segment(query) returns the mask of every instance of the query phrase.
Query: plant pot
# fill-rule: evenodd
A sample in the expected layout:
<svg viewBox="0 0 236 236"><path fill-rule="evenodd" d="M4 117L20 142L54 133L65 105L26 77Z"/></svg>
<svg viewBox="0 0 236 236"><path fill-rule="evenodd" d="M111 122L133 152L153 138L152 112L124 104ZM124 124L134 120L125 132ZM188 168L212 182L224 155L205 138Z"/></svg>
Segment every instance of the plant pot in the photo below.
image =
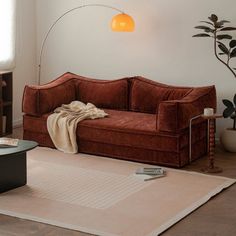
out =
<svg viewBox="0 0 236 236"><path fill-rule="evenodd" d="M225 150L231 152L236 152L236 130L228 128L229 129L226 129L222 132L220 137L220 141Z"/></svg>

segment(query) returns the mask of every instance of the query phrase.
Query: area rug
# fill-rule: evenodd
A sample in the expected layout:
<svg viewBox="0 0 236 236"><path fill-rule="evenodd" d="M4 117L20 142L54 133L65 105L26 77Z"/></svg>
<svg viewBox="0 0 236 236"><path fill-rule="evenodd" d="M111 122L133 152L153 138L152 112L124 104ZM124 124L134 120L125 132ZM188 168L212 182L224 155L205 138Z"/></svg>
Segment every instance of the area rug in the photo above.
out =
<svg viewBox="0 0 236 236"><path fill-rule="evenodd" d="M40 222L101 236L151 236L158 235L206 202L213 196L235 183L234 179L206 175L198 173L165 168L166 176L155 180L143 181L134 175L136 169L148 165L83 154L70 155L51 149L39 147L28 152L28 185L0 194L0 213L21 218Z"/></svg>

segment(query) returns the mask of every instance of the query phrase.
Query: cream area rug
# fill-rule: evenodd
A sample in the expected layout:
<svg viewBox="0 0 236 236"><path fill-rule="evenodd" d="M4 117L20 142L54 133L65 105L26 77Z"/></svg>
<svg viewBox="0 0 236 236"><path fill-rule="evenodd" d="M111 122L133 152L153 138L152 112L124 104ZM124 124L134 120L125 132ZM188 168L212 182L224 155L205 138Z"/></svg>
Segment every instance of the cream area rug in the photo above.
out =
<svg viewBox="0 0 236 236"><path fill-rule="evenodd" d="M39 147L27 153L28 177L27 185L4 193L0 195L0 213L80 231L103 236L156 236L209 200L213 196L235 183L234 179L206 175L197 173L166 168L167 176L145 182L134 175L136 169L148 165L83 154L65 154L56 150Z"/></svg>

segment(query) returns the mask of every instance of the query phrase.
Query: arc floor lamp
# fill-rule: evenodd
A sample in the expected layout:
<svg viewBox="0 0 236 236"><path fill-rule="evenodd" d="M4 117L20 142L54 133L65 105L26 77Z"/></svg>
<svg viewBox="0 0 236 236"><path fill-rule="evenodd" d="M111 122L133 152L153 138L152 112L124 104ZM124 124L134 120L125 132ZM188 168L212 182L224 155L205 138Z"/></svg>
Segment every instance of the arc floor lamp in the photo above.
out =
<svg viewBox="0 0 236 236"><path fill-rule="evenodd" d="M38 70L38 85L40 85L41 81L41 66L44 48L47 40L51 32L57 24L64 17L68 14L76 10L87 7L97 7L110 8L120 13L112 18L111 25L111 27L112 31L121 32L130 32L134 31L135 25L134 21L131 16L128 15L123 11L115 7L107 5L101 4L87 4L85 5L81 5L73 8L67 11L57 18L50 27L45 36L42 42L42 43L40 51Z"/></svg>

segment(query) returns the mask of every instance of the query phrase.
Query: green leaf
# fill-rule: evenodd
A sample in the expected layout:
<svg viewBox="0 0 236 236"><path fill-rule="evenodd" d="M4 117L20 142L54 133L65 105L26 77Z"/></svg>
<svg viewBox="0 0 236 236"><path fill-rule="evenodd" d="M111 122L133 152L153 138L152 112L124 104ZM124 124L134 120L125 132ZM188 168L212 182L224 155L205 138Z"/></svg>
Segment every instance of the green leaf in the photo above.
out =
<svg viewBox="0 0 236 236"><path fill-rule="evenodd" d="M230 23L230 21L226 20L222 20L217 23L223 24L226 23Z"/></svg>
<svg viewBox="0 0 236 236"><path fill-rule="evenodd" d="M193 27L197 29L210 30L214 30L207 26L195 26L197 27Z"/></svg>
<svg viewBox="0 0 236 236"><path fill-rule="evenodd" d="M216 31L213 29L205 29L204 31L207 33L214 33Z"/></svg>
<svg viewBox="0 0 236 236"><path fill-rule="evenodd" d="M229 23L229 21L223 20L221 21L217 21L219 22L214 23L215 28L219 29L224 27L224 23Z"/></svg>
<svg viewBox="0 0 236 236"><path fill-rule="evenodd" d="M208 24L214 26L214 24L210 22L206 21L200 21L200 22Z"/></svg>
<svg viewBox="0 0 236 236"><path fill-rule="evenodd" d="M228 108L234 108L234 107L233 103L229 100L227 99L223 99L222 101L224 105Z"/></svg>
<svg viewBox="0 0 236 236"><path fill-rule="evenodd" d="M208 34L204 33L200 33L200 34L193 35L192 37L212 37Z"/></svg>
<svg viewBox="0 0 236 236"><path fill-rule="evenodd" d="M202 29L203 30L207 33L211 33L209 32L214 33L214 29L209 28L211 27L205 26L195 26L197 27L193 27L197 29Z"/></svg>
<svg viewBox="0 0 236 236"><path fill-rule="evenodd" d="M230 54L230 58L236 57L236 48L234 48Z"/></svg>
<svg viewBox="0 0 236 236"><path fill-rule="evenodd" d="M219 22L216 22L214 26L216 26L214 27L218 29L223 28L223 24Z"/></svg>
<svg viewBox="0 0 236 236"><path fill-rule="evenodd" d="M223 34L221 35L217 35L217 39L219 40L226 39L232 39L232 36L227 34Z"/></svg>
<svg viewBox="0 0 236 236"><path fill-rule="evenodd" d="M217 43L225 46L221 41L217 41Z"/></svg>
<svg viewBox="0 0 236 236"><path fill-rule="evenodd" d="M207 18L209 19L213 22L216 23L218 21L218 17L214 14L211 14L211 16Z"/></svg>
<svg viewBox="0 0 236 236"><path fill-rule="evenodd" d="M218 45L218 46L222 52L228 55L229 53L229 51L226 46L222 43L221 43L219 44Z"/></svg>
<svg viewBox="0 0 236 236"><path fill-rule="evenodd" d="M236 45L236 40L231 40L229 44L230 48L234 48Z"/></svg>
<svg viewBox="0 0 236 236"><path fill-rule="evenodd" d="M234 107L227 107L223 112L223 117L226 118L231 116L235 110Z"/></svg>
<svg viewBox="0 0 236 236"><path fill-rule="evenodd" d="M233 99L234 103L235 107L236 105L236 94L235 94Z"/></svg>
<svg viewBox="0 0 236 236"><path fill-rule="evenodd" d="M231 31L236 30L236 27L225 27L221 29L219 30L221 31Z"/></svg>

